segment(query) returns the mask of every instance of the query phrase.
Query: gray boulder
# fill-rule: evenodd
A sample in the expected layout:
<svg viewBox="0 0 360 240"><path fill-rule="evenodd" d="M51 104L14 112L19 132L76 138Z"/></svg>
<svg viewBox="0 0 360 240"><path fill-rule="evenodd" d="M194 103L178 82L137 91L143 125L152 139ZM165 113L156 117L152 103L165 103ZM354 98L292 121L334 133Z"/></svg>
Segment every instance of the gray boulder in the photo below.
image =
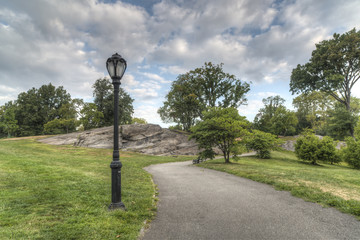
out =
<svg viewBox="0 0 360 240"><path fill-rule="evenodd" d="M197 155L199 151L196 143L192 140L188 141L188 135L183 133L162 128L158 125L152 124L133 124L131 125L121 125L119 131L119 148L123 151L131 151L153 155ZM41 142L56 145L64 145L64 144L84 147L99 148L113 148L113 127L108 127L100 128L86 131L54 136L39 140Z"/></svg>

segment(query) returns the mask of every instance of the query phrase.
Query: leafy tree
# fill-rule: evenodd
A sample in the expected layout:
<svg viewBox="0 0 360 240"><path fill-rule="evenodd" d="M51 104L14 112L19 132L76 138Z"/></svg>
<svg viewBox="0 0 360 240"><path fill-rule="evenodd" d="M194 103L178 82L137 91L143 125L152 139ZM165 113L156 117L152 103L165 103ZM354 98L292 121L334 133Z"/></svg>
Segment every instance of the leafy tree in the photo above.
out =
<svg viewBox="0 0 360 240"><path fill-rule="evenodd" d="M185 131L187 130L196 123L196 120L202 118L202 112L207 109L213 107L220 107L224 108L233 107L237 108L242 104L246 103L245 95L250 89L249 83L242 82L233 75L223 72L223 64L213 65L210 61L203 66L203 67L192 70L187 73L178 76L177 80L173 82L171 90L167 95L163 106L158 111L163 121L168 122L174 122L181 125Z"/></svg>
<svg viewBox="0 0 360 240"><path fill-rule="evenodd" d="M55 119L51 121L50 121L44 125L44 133L47 134L56 134L69 133L69 129L71 131L75 130L77 125L77 121L74 118L70 119L65 119L61 118L63 119Z"/></svg>
<svg viewBox="0 0 360 240"><path fill-rule="evenodd" d="M52 120L60 117L59 110L63 104L70 103L71 99L70 95L64 90L62 86L57 88L51 84L41 86L39 89L33 88L25 92L19 94L16 102L16 106L15 117L18 122L19 128L19 135L23 136L34 135L38 135L43 133L44 128L44 124Z"/></svg>
<svg viewBox="0 0 360 240"><path fill-rule="evenodd" d="M84 130L92 129L93 128L97 128L101 126L101 121L102 121L104 117L103 113L97 110L97 107L95 103L85 103L82 110L80 111L81 115L80 122L84 128Z"/></svg>
<svg viewBox="0 0 360 240"><path fill-rule="evenodd" d="M251 135L250 135L245 139L246 147L249 149L256 151L258 157L261 158L266 159L270 158L270 150L274 150L278 149L281 142L276 136L270 133L266 133L258 130L253 130Z"/></svg>
<svg viewBox="0 0 360 240"><path fill-rule="evenodd" d="M336 103L334 109L328 111L329 116L326 123L326 131L327 135L329 135L337 139L342 140L346 137L351 135L351 131L350 131L356 123L357 117L357 115L351 111L346 110L344 106L338 103Z"/></svg>
<svg viewBox="0 0 360 240"><path fill-rule="evenodd" d="M66 103L61 106L58 111L58 118L56 118L48 122L44 125L44 133L47 134L56 134L67 133L75 131L79 123L79 121L77 121L77 118L80 113L80 111L78 114L79 108L80 110L80 105L83 106L83 100L79 99L73 99L70 103Z"/></svg>
<svg viewBox="0 0 360 240"><path fill-rule="evenodd" d="M306 128L312 129L318 134L324 135L325 127L326 122L328 117L328 111L334 107L334 99L326 93L317 91L314 91L307 94L304 93L294 98L292 103L296 110L296 114L298 121L297 132L299 132Z"/></svg>
<svg viewBox="0 0 360 240"><path fill-rule="evenodd" d="M222 151L226 164L230 162L230 154L238 155L239 145L240 143L239 138L243 138L250 133L248 132L249 124L244 117L239 115L236 108L230 108L214 107L203 113L203 121L201 121L191 128L191 132L190 139L195 139L198 144L200 149L204 149L201 154L202 157L213 158L215 154L213 148L216 147Z"/></svg>
<svg viewBox="0 0 360 240"><path fill-rule="evenodd" d="M332 39L322 41L316 45L316 49L312 52L312 56L307 64L301 65L299 64L292 72L290 84L290 91L293 93L307 93L315 90L326 92L339 102L344 105L345 109L350 112L351 106L351 92L353 87L360 78L360 31L357 32L355 28L341 35L335 33ZM353 137L354 130L353 125L348 128Z"/></svg>
<svg viewBox="0 0 360 240"><path fill-rule="evenodd" d="M262 100L264 106L265 107L260 109L258 114L255 116L254 123L254 127L259 130L266 132L272 132L272 125L271 120L275 114L276 110L281 106L283 106L285 99L281 98L278 94L277 96L271 96Z"/></svg>
<svg viewBox="0 0 360 240"><path fill-rule="evenodd" d="M104 78L102 79L97 79L93 86L94 89L93 94L94 98L94 102L97 107L98 111L102 112L104 116L99 126L109 126L113 124L114 118L114 95L113 88L112 84L108 78ZM132 120L132 115L134 111L132 104L134 100L120 87L119 92L119 124L130 124Z"/></svg>
<svg viewBox="0 0 360 240"><path fill-rule="evenodd" d="M295 113L287 109L283 106L279 106L276 110L274 115L270 120L272 133L276 134L277 135L281 135L285 136L294 134L296 130L296 125L298 124L298 120Z"/></svg>
<svg viewBox="0 0 360 240"><path fill-rule="evenodd" d="M197 118L201 117L201 113L204 109L205 111L204 106L200 101L199 95L200 97L199 89L193 85L195 84L192 78L188 74L178 75L177 81L173 82L171 89L166 96L166 100L161 108L159 108L158 112L163 122L169 123L172 122L178 123L184 131L189 131L191 126L195 125Z"/></svg>
<svg viewBox="0 0 360 240"><path fill-rule="evenodd" d="M138 118L134 117L133 119L132 117L132 121L131 124L147 124L147 121L146 120L142 118Z"/></svg>
<svg viewBox="0 0 360 240"><path fill-rule="evenodd" d="M15 135L16 131L19 127L17 123L19 122L15 119L15 108L16 106L11 101L0 107L0 133L2 132L8 136L6 137L10 137Z"/></svg>

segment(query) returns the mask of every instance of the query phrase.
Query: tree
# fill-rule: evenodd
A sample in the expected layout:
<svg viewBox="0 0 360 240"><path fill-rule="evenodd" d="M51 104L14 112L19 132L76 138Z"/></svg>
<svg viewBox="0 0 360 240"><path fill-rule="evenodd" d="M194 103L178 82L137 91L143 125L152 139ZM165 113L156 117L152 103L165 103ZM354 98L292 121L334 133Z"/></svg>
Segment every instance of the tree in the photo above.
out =
<svg viewBox="0 0 360 240"><path fill-rule="evenodd" d="M81 113L80 123L83 125L85 131L86 130L100 127L101 122L104 117L103 113L97 110L97 108L96 104L92 103L85 103L80 113Z"/></svg>
<svg viewBox="0 0 360 240"><path fill-rule="evenodd" d="M191 127L195 125L197 118L201 117L201 113L204 109L205 111L204 106L200 101L199 95L200 97L199 89L193 85L196 85L190 76L189 78L189 74L185 74L177 76L177 81L173 82L170 92L166 96L166 100L163 104L163 107L159 108L158 112L163 122L169 123L172 122L178 123L184 131L189 131Z"/></svg>
<svg viewBox="0 0 360 240"><path fill-rule="evenodd" d="M190 139L195 139L198 144L200 149L203 149L201 156L213 158L214 154L213 148L216 147L222 151L226 164L230 162L230 154L238 154L239 145L240 143L239 138L241 139L248 135L249 124L244 117L239 115L236 108L229 108L215 107L203 112L203 121L201 121L191 128L191 132Z"/></svg>
<svg viewBox="0 0 360 240"><path fill-rule="evenodd" d="M296 130L296 125L298 124L298 120L295 113L289 110L284 106L279 106L276 110L273 116L270 120L272 133L277 135L281 135L285 136L294 134Z"/></svg>
<svg viewBox="0 0 360 240"><path fill-rule="evenodd" d="M256 151L258 157L261 158L265 159L270 158L270 150L274 150L278 149L281 142L276 136L270 133L266 133L258 130L253 130L251 135L250 135L245 139L246 147L249 149Z"/></svg>
<svg viewBox="0 0 360 240"><path fill-rule="evenodd" d="M258 114L255 116L254 123L254 127L259 130L266 132L272 132L272 125L271 120L275 114L276 110L281 106L283 106L285 99L281 98L278 94L277 96L271 96L262 100L264 106L265 107L260 109Z"/></svg>
<svg viewBox="0 0 360 240"><path fill-rule="evenodd" d="M6 137L10 137L15 135L16 131L19 127L17 123L19 122L15 119L15 106L12 101L11 101L0 107L0 133L2 132L8 136Z"/></svg>
<svg viewBox="0 0 360 240"><path fill-rule="evenodd" d="M68 104L71 100L71 96L64 90L62 86L57 88L51 84L41 86L39 89L33 88L25 92L19 94L16 102L16 106L15 117L18 122L19 127L18 131L20 136L38 135L43 133L44 128L44 124L52 120L60 117L59 110L63 104Z"/></svg>
<svg viewBox="0 0 360 240"><path fill-rule="evenodd" d="M353 87L360 78L360 31L357 32L355 28L341 35L335 33L332 39L322 41L316 45L316 49L312 52L312 56L307 64L301 65L299 64L292 72L290 84L290 90L293 94L298 93L307 93L315 90L326 92L339 102L344 105L345 109L350 112L351 106L351 92ZM354 126L350 126L349 130L352 136L354 136Z"/></svg>
<svg viewBox="0 0 360 240"><path fill-rule="evenodd" d="M299 132L306 128L313 129L317 134L324 133L324 129L328 116L328 111L334 107L334 99L329 95L323 92L318 91L314 91L307 94L304 93L294 98L292 103L296 110L296 115L298 119L298 124L297 131Z"/></svg>
<svg viewBox="0 0 360 240"><path fill-rule="evenodd" d="M99 126L109 126L113 124L114 118L114 95L113 88L112 84L109 79L105 78L101 79L97 79L93 86L94 89L93 94L94 98L94 102L97 107L98 111L102 112L104 116ZM132 115L134 111L132 104L134 100L120 87L119 92L119 124L130 124L132 120Z"/></svg>
<svg viewBox="0 0 360 240"><path fill-rule="evenodd" d="M77 121L74 118L70 119L59 119L57 118L51 121L50 121L44 125L44 133L47 134L56 134L69 133L69 129L71 131L75 130L77 125Z"/></svg>
<svg viewBox="0 0 360 240"><path fill-rule="evenodd" d="M264 107L260 109L258 114L255 116L254 123L254 128L262 131L272 133L278 135L291 135L295 133L295 126L297 125L298 121L296 117L295 113L289 110L283 105L285 100L278 95L276 96L272 96L263 99Z"/></svg>
<svg viewBox="0 0 360 240"><path fill-rule="evenodd" d="M196 123L196 120L202 119L202 112L207 109L213 107L220 107L224 108L233 107L238 108L241 104L245 104L247 100L244 95L251 89L248 83L242 82L233 75L224 72L222 68L223 64L214 65L210 62L207 62L203 67L192 70L187 73L178 76L177 80L173 82L171 90L167 95L163 106L158 111L163 121L168 122L174 122L182 126L184 130L187 130Z"/></svg>
<svg viewBox="0 0 360 240"><path fill-rule="evenodd" d="M147 121L143 118L138 118L134 117L133 119L132 117L132 121L131 124L147 124Z"/></svg>
<svg viewBox="0 0 360 240"><path fill-rule="evenodd" d="M329 135L335 138L340 140L344 140L345 137L350 136L351 136L351 132L350 131L356 123L357 118L357 114L352 111L350 111L346 110L344 106L338 103L336 103L334 108L328 111L329 116L326 123L326 129L327 135Z"/></svg>

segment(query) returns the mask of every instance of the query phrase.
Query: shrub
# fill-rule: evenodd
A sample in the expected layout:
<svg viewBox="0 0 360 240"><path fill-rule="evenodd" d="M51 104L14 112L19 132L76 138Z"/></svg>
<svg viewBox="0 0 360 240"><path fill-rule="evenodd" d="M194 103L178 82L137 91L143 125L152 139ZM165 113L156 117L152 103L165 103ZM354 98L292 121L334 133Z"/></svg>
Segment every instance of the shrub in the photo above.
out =
<svg viewBox="0 0 360 240"><path fill-rule="evenodd" d="M310 131L305 131L302 136L298 138L295 144L295 153L299 159L306 161L310 161L314 166L319 161L328 162L332 164L335 163L340 162L341 159L335 147L333 139L329 137L325 137L321 139L314 135L314 133Z"/></svg>
<svg viewBox="0 0 360 240"><path fill-rule="evenodd" d="M336 148L333 140L331 137L326 136L322 139L320 140L319 145L317 152L317 158L322 161L324 162L328 162L332 164L337 163L341 161L341 157L340 157Z"/></svg>
<svg viewBox="0 0 360 240"><path fill-rule="evenodd" d="M253 133L245 140L247 148L256 151L257 155L257 157L261 158L266 159L270 158L270 150L274 150L277 149L279 144L280 144L280 140L274 135L270 133L266 133L258 130L253 130Z"/></svg>
<svg viewBox="0 0 360 240"><path fill-rule="evenodd" d="M318 146L320 142L320 139L313 134L305 133L306 134L298 138L295 144L295 153L299 159L306 160L304 161L309 161L313 164L316 164L317 158L318 160L316 151L317 153Z"/></svg>
<svg viewBox="0 0 360 240"><path fill-rule="evenodd" d="M346 137L346 143L347 147L343 148L342 151L342 157L344 161L348 163L351 167L358 169L360 169L360 142L353 139L352 137L348 137L347 139Z"/></svg>

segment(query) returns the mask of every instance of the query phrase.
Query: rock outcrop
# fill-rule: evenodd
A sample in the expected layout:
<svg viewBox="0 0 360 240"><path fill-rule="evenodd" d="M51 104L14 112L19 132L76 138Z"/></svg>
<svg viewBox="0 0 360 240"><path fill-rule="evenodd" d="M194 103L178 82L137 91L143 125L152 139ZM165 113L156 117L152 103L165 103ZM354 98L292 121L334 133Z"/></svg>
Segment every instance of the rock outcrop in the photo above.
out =
<svg viewBox="0 0 360 240"><path fill-rule="evenodd" d="M192 140L188 141L188 135L183 133L162 128L158 125L152 124L135 124L131 125L122 125L119 130L119 148L124 151L133 151L146 154L155 155L197 155L199 151L196 143ZM42 142L55 145L70 145L95 148L113 148L113 127L108 127L100 128L87 131L54 136L40 140Z"/></svg>

